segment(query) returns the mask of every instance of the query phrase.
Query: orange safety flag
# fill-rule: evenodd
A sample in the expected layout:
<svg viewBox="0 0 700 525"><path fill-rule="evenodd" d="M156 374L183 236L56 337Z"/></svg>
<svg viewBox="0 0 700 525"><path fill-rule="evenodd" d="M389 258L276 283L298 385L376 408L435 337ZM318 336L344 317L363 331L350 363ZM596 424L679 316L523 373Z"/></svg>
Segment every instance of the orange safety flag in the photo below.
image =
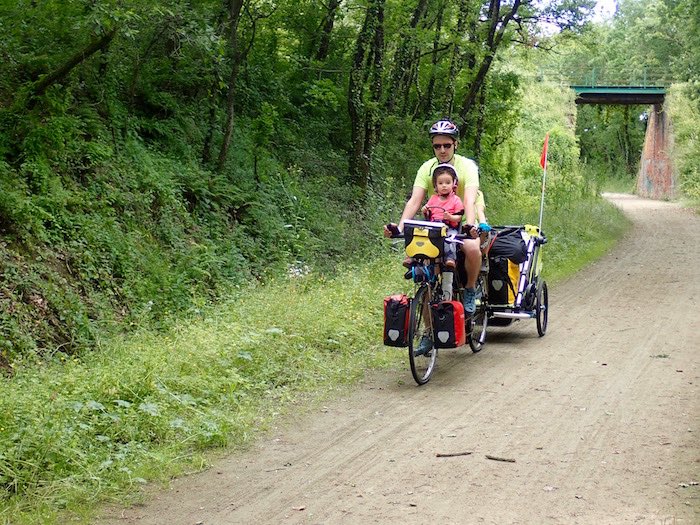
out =
<svg viewBox="0 0 700 525"><path fill-rule="evenodd" d="M544 145L541 157L540 163L542 168L546 168L547 158L547 154L549 137L549 133L547 133L545 138Z"/></svg>

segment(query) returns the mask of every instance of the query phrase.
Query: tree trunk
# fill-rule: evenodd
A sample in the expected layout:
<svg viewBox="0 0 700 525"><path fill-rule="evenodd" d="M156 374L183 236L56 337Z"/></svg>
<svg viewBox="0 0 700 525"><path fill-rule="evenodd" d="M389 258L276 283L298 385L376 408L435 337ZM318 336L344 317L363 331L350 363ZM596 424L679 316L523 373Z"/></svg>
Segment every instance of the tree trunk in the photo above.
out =
<svg viewBox="0 0 700 525"><path fill-rule="evenodd" d="M216 123L216 106L213 94L209 98L209 110L207 131L204 140L202 150L202 162L206 167L211 161L211 153L214 131ZM212 90L217 89L213 85Z"/></svg>
<svg viewBox="0 0 700 525"><path fill-rule="evenodd" d="M443 115L452 115L454 104L456 77L461 72L463 60L461 55L462 51L460 41L465 30L469 13L469 0L460 0L458 7L458 15L456 34L454 38L448 77L445 92L443 108Z"/></svg>
<svg viewBox="0 0 700 525"><path fill-rule="evenodd" d="M365 127L365 140L362 173L363 179L361 184L365 189L371 181L372 171L372 162L374 149L379 141L381 133L381 127L380 104L382 96L382 87L384 48L384 0L379 0L376 6L376 27L373 42L372 57L373 55L370 92L370 102Z"/></svg>
<svg viewBox="0 0 700 525"><path fill-rule="evenodd" d="M348 109L351 122L351 136L352 148L350 160L350 180L365 189L369 179L371 164L371 156L380 128L376 105L381 92L381 71L383 56L383 8L384 0L372 0L369 5L357 40L353 63L350 73L348 92ZM371 76L372 82L370 89L370 101L365 100L366 85Z"/></svg>
<svg viewBox="0 0 700 525"><path fill-rule="evenodd" d="M626 171L627 174L634 174L634 160L632 154L632 143L630 131L630 107L626 105L623 109L624 134L622 139L623 143L623 150L625 159Z"/></svg>
<svg viewBox="0 0 700 525"><path fill-rule="evenodd" d="M461 118L466 121L469 113L483 84L491 66L497 50L502 40L508 24L513 18L517 12L521 4L521 0L514 0L513 4L504 17L500 18L500 6L501 0L491 0L489 11L489 30L487 38L487 52L483 59L478 71L464 99L460 114ZM463 138L466 131L466 126L463 126L460 133Z"/></svg>
<svg viewBox="0 0 700 525"><path fill-rule="evenodd" d="M216 71L216 65L213 65L212 78L207 98L207 103L209 107L207 125L207 130L203 141L202 150L202 162L205 166L209 166L212 160L212 152L214 136L217 126L216 110L219 92L219 88L218 75ZM218 35L226 31L224 26L226 19L228 9L221 9L216 22L216 29Z"/></svg>
<svg viewBox="0 0 700 525"><path fill-rule="evenodd" d="M486 84L483 84L479 93L477 110L478 112L476 130L474 138L474 156L476 161L480 158L481 148L481 142L485 127L485 113L486 91Z"/></svg>
<svg viewBox="0 0 700 525"><path fill-rule="evenodd" d="M413 54L409 60L411 65L408 69L408 73L405 82L405 87L401 88L402 102L399 115L406 115L410 110L414 118L418 108L418 103L414 104L413 108L409 110L411 92L410 87L415 85L416 100L420 101L422 97L419 81L420 57L420 51L417 47L413 49Z"/></svg>
<svg viewBox="0 0 700 525"><path fill-rule="evenodd" d="M240 15L243 4L243 0L229 0L229 40L232 54L231 58L232 62L228 85L227 99L226 104L226 119L225 123L222 143L217 162L217 169L220 173L223 170L230 146L233 128L234 116L235 87L239 69L240 59L240 53L238 47L238 27L240 20Z"/></svg>
<svg viewBox="0 0 700 525"><path fill-rule="evenodd" d="M372 6L370 5L366 13L364 21L357 40L354 58L349 78L348 99L348 108L351 124L351 141L352 149L350 161L350 177L353 182L358 182L360 178L362 159L364 152L364 119L365 115L364 92L365 63L369 45Z"/></svg>
<svg viewBox="0 0 700 525"><path fill-rule="evenodd" d="M437 66L439 61L439 56L440 42L445 5L445 1L439 3L434 34L430 74L422 104L419 104L419 108L416 113L417 115L422 105L423 115L429 115L434 107L433 99L435 87Z"/></svg>
<svg viewBox="0 0 700 525"><path fill-rule="evenodd" d="M142 54L137 55L134 65L129 91L129 100L133 106L134 103L136 88L141 72L143 62L150 56L152 50L163 35L167 28L165 23L160 29L153 34L148 44Z"/></svg>
<svg viewBox="0 0 700 525"><path fill-rule="evenodd" d="M327 9L324 19L321 26L319 44L314 58L319 61L323 61L327 58L329 51L331 34L334 27L335 18L338 10L343 0L330 0Z"/></svg>
<svg viewBox="0 0 700 525"><path fill-rule="evenodd" d="M412 82L412 70L416 67L411 58L416 54L415 31L419 23L425 16L427 11L428 0L419 0L413 12L407 29L402 32L401 41L394 55L394 66L390 77L389 88L386 94L386 100L384 105L387 112L392 112L397 101L406 100L408 91Z"/></svg>
<svg viewBox="0 0 700 525"><path fill-rule="evenodd" d="M77 66L98 51L105 49L113 39L117 31L117 27L113 29L94 40L83 49L76 53L57 69L41 78L33 87L29 96L29 106L33 105L33 100L41 96L52 85L62 80Z"/></svg>

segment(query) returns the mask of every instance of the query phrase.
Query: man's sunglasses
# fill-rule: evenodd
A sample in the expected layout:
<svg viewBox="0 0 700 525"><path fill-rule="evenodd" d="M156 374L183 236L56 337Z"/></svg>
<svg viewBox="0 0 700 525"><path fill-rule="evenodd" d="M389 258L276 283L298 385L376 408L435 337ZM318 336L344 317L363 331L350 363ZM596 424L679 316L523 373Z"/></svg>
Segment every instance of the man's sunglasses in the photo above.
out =
<svg viewBox="0 0 700 525"><path fill-rule="evenodd" d="M434 143L433 145L433 149L437 151L437 150L442 149L450 149L453 145L455 143Z"/></svg>

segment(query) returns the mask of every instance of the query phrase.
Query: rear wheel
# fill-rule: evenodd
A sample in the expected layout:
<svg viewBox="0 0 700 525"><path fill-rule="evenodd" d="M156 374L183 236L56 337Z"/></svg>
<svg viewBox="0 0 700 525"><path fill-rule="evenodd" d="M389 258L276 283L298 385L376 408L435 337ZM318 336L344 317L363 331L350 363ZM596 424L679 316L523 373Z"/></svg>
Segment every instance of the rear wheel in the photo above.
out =
<svg viewBox="0 0 700 525"><path fill-rule="evenodd" d="M480 274L476 284L477 293L476 310L467 320L468 338L469 345L473 352L476 353L482 350L484 343L484 339L483 335L486 328L487 315L486 306L486 301L483 278Z"/></svg>
<svg viewBox="0 0 700 525"><path fill-rule="evenodd" d="M547 329L548 319L548 291L546 282L544 280L541 286L537 293L536 306L536 319L538 335L541 337L545 335Z"/></svg>
<svg viewBox="0 0 700 525"><path fill-rule="evenodd" d="M420 385L428 382L435 368L438 351L433 345L428 288L422 285L417 291L415 296L411 302L408 338L409 342L408 351L411 371L415 381Z"/></svg>

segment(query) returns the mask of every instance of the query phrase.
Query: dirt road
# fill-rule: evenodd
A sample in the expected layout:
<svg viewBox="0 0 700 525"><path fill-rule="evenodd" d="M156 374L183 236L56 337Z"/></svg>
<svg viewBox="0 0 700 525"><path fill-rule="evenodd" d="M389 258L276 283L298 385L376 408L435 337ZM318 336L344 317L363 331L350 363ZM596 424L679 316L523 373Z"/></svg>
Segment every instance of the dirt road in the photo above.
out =
<svg viewBox="0 0 700 525"><path fill-rule="evenodd" d="M700 371L700 218L674 204L614 194L609 197L635 221L633 229L610 254L566 282L550 288L550 322L547 336L538 339L534 321L522 321L508 328L492 328L486 348L477 355L465 348L441 352L437 373L426 387L415 387L408 369L374 376L353 393L275 431L247 453L230 457L204 473L179 480L144 506L115 511L106 524L357 524L361 523L460 524L623 524L627 523L700 524ZM444 457L435 455L465 452L472 454ZM485 455L514 460L508 462L489 459ZM557 249L554 241L546 249Z"/></svg>

